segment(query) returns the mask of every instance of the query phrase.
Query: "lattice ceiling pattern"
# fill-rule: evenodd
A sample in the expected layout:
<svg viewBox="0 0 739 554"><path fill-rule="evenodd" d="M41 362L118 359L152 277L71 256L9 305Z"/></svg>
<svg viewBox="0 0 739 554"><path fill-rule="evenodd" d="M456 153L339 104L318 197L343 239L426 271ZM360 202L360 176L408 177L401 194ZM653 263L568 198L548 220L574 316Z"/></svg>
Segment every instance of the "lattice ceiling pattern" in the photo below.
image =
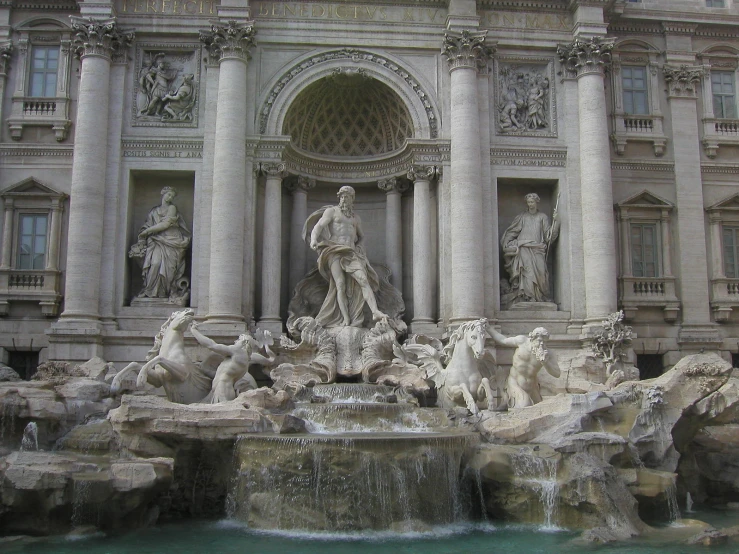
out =
<svg viewBox="0 0 739 554"><path fill-rule="evenodd" d="M327 156L374 156L395 151L402 147L406 139L413 137L413 125L407 109L395 92L379 81L360 75L341 74L322 79L310 85L299 94L289 109L282 132L291 136L293 144L302 150Z"/></svg>

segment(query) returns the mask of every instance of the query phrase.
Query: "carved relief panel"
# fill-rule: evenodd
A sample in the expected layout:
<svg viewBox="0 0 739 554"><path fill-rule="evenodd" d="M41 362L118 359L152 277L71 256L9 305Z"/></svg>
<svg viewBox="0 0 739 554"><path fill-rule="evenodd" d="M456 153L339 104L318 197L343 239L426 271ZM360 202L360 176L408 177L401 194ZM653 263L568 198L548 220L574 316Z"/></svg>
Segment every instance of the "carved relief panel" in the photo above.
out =
<svg viewBox="0 0 739 554"><path fill-rule="evenodd" d="M200 78L200 46L192 44L141 44L137 51L133 94L132 125L156 127L166 126L179 127L198 127L198 97Z"/></svg>
<svg viewBox="0 0 739 554"><path fill-rule="evenodd" d="M495 127L498 135L557 137L557 128L554 65L550 58L498 57L495 61L495 84L494 111L496 122Z"/></svg>

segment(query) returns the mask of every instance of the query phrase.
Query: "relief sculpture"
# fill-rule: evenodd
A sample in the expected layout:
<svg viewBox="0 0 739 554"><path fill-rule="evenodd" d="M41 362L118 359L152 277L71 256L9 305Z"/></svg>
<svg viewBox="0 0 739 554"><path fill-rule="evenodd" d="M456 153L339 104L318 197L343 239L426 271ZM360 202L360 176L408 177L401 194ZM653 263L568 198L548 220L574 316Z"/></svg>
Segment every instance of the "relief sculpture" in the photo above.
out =
<svg viewBox="0 0 739 554"><path fill-rule="evenodd" d="M180 125L184 123L195 124L196 120L197 88L197 60L193 52L185 53L180 52L174 53L144 51L140 55L139 71L136 80L136 92L134 104L133 125L159 126L173 124Z"/></svg>
<svg viewBox="0 0 739 554"><path fill-rule="evenodd" d="M498 114L499 130L503 133L509 134L518 133L533 133L550 131L551 103L550 83L546 66L507 65L500 68L498 74Z"/></svg>

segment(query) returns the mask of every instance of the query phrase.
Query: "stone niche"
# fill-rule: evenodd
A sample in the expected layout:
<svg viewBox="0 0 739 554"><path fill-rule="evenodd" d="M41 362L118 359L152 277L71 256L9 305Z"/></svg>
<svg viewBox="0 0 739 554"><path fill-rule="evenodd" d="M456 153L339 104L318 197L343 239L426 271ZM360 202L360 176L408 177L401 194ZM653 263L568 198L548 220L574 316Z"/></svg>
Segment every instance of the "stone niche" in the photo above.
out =
<svg viewBox="0 0 739 554"><path fill-rule="evenodd" d="M186 171L131 171L126 241L124 247L126 253L127 271L124 285L126 305L137 306L141 304L138 294L144 289L144 280L142 276L142 257L130 256L138 242L138 236L152 209L162 205L162 190L166 187L170 187L176 191L176 195L172 201L188 232L192 235L194 206L194 172ZM161 305L170 303L175 306L190 306L189 294L192 264L192 248L191 240L184 254L185 269L182 278L187 280L187 298L181 301L169 302L169 298L149 299L146 303Z"/></svg>
<svg viewBox="0 0 739 554"><path fill-rule="evenodd" d="M507 178L498 180L497 186L498 196L498 219L497 240L499 248L500 288L501 310L523 309L555 311L559 302L556 282L558 277L557 272L558 238L553 241L549 251L545 256L548 279L548 300L534 303L515 299L512 295L511 277L506 268L506 260L501 242L507 230L518 216L527 210L526 195L536 193L540 199L538 210L547 216L548 222L552 226L552 214L557 202L558 184L556 180ZM560 223L563 216L560 212Z"/></svg>

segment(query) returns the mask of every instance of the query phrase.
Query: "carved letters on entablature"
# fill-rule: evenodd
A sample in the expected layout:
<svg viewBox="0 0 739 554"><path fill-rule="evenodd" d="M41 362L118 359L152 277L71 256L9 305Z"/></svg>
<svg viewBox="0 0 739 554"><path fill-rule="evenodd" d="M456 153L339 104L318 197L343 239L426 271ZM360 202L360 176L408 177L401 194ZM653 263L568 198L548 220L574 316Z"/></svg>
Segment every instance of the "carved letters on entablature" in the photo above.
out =
<svg viewBox="0 0 739 554"><path fill-rule="evenodd" d="M118 29L115 19L105 19L83 18L71 16L71 25L74 32L73 46L77 57L81 57L94 55L112 59L114 55L118 54L126 50L135 37L133 32L122 32Z"/></svg>
<svg viewBox="0 0 739 554"><path fill-rule="evenodd" d="M497 134L520 136L534 136L557 137L557 120L555 87L554 64L552 59L543 58L501 57L495 60L496 89L495 98L497 118L496 125Z"/></svg>
<svg viewBox="0 0 739 554"><path fill-rule="evenodd" d="M448 31L444 33L441 51L441 55L446 58L450 71L461 68L473 69L480 71L487 68L490 60L495 52L495 45L486 42L487 31L472 31L464 29L460 32Z"/></svg>
<svg viewBox="0 0 739 554"><path fill-rule="evenodd" d="M490 163L494 166L510 166L566 168L567 154L567 149L541 149L519 148L491 148L490 153Z"/></svg>
<svg viewBox="0 0 739 554"><path fill-rule="evenodd" d="M418 97L423 106L428 121L430 138L435 139L439 136L438 120L428 92L421 85L410 73L390 59L376 53L350 48L341 48L343 49L323 52L306 59L287 69L273 87L260 109L260 132L265 134L270 115L278 97L288 84L300 74L322 63L342 60L356 64L360 63L376 65L392 72L403 80Z"/></svg>
<svg viewBox="0 0 739 554"><path fill-rule="evenodd" d="M138 45L136 58L131 121L132 126L159 127L171 126L182 127L198 127L198 97L200 78L200 44L165 44L149 43Z"/></svg>
<svg viewBox="0 0 739 554"><path fill-rule="evenodd" d="M665 81L668 86L668 97L697 98L697 93L703 76L705 72L703 66L694 66L682 65L679 67L664 65L663 70Z"/></svg>
<svg viewBox="0 0 739 554"><path fill-rule="evenodd" d="M615 38L601 38L596 36L588 40L578 38L570 44L558 46L557 52L564 70L571 76L580 76L593 73L602 74L611 63Z"/></svg>

